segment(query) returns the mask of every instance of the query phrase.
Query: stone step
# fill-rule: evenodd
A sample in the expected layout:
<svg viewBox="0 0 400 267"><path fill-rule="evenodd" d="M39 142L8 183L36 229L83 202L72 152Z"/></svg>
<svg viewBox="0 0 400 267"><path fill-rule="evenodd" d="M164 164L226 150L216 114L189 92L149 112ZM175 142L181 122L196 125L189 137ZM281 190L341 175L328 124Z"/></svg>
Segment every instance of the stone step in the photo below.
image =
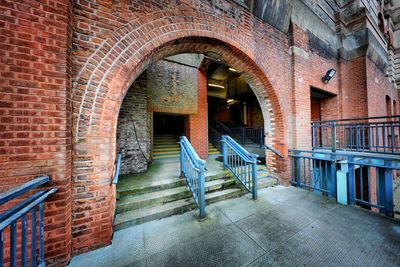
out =
<svg viewBox="0 0 400 267"><path fill-rule="evenodd" d="M122 197L117 203L116 212L117 213L125 212L131 210L151 207L162 204L186 198L191 197L191 193L186 186L179 187L138 195ZM211 181L205 183L205 192L211 192L229 187L236 185L236 181L231 178L226 179L220 179Z"/></svg>
<svg viewBox="0 0 400 267"><path fill-rule="evenodd" d="M127 195L135 195L142 194L159 191L176 187L185 186L185 179L181 178L175 178L173 179L169 179L165 180L161 179L159 181L146 184L133 185L129 187L123 187L125 188L118 187L118 193L121 198ZM216 180L221 179L232 178L230 171L224 170L226 171L220 170L222 171L208 172L205 173L205 181L207 182Z"/></svg>
<svg viewBox="0 0 400 267"><path fill-rule="evenodd" d="M180 151L176 151L172 150L173 151L167 150L163 150L165 151L154 151L153 155L155 156L156 155L166 155L171 154L180 155Z"/></svg>
<svg viewBox="0 0 400 267"><path fill-rule="evenodd" d="M179 158L179 154L176 155L172 154L170 155L157 155L153 156L154 161L155 160L160 159L175 159Z"/></svg>
<svg viewBox="0 0 400 267"><path fill-rule="evenodd" d="M130 211L122 213L116 215L114 225L114 230L119 230L135 225L158 219L164 218L172 215L179 214L189 211L195 208L195 205L192 197L187 198L171 202L158 206L151 208L135 210ZM223 200L240 196L244 193L242 189L238 188L233 188L206 194L206 203L209 204L217 202Z"/></svg>
<svg viewBox="0 0 400 267"><path fill-rule="evenodd" d="M258 189L260 189L270 187L276 186L278 183L277 179L276 178L272 178L268 177L269 178L259 178L257 179L257 183Z"/></svg>

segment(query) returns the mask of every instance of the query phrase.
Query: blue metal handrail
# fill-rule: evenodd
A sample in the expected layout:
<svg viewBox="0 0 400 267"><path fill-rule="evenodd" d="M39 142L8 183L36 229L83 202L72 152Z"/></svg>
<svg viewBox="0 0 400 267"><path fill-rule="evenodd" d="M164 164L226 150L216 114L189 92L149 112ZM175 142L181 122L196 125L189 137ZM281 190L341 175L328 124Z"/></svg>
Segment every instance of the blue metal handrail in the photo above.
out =
<svg viewBox="0 0 400 267"><path fill-rule="evenodd" d="M199 157L188 140L185 136L181 136L179 142L181 150L180 156L181 176L185 178L188 187L191 192L194 199L196 205L199 210L199 217L202 218L206 217L205 210L205 164L206 162Z"/></svg>
<svg viewBox="0 0 400 267"><path fill-rule="evenodd" d="M257 198L257 159L258 155L250 153L246 150L237 142L234 139L227 135L223 135L221 142L222 146L223 164L224 168L228 168L246 189L247 191L251 192L254 200L258 199Z"/></svg>
<svg viewBox="0 0 400 267"><path fill-rule="evenodd" d="M28 213L31 213L30 219L31 221L31 254L30 258L31 262L31 266L37 266L37 255L36 246L39 241L39 266L45 266L44 255L44 202L46 198L57 191L57 188L52 188L47 190L42 190L37 192L6 210L0 214L0 266L4 266L4 230L10 226L10 247L9 264L13 267L17 265L17 243L20 239L21 245L21 266L27 266L27 250L28 236L27 229ZM34 179L26 183L0 194L0 203L4 204L17 197L48 182L50 177L46 176L42 176ZM17 238L17 225L20 218L21 220L21 238ZM37 207L39 207L39 238L37 238L37 224L36 220L37 214Z"/></svg>
<svg viewBox="0 0 400 267"><path fill-rule="evenodd" d="M332 151L339 150L362 151L366 152L385 153L400 154L400 116L391 116L389 117L381 117L359 118L339 120L321 121L315 121L311 123L312 137L312 145L314 149L318 148L331 149Z"/></svg>
<svg viewBox="0 0 400 267"><path fill-rule="evenodd" d="M117 161L115 167L115 171L114 175L113 184L117 184L118 182L119 175L121 162L122 158L122 154L120 153L119 152L117 159Z"/></svg>

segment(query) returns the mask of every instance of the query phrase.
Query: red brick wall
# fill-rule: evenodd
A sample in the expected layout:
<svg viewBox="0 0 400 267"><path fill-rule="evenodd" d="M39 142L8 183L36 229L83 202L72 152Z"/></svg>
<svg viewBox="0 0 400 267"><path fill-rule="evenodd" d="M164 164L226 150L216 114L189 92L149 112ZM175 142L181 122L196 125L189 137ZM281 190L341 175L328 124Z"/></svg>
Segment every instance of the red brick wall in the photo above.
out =
<svg viewBox="0 0 400 267"><path fill-rule="evenodd" d="M1 191L41 173L50 174L59 191L49 202L46 208L46 256L49 264L57 263L61 265L68 261L72 238L72 250L76 253L84 252L110 243L115 202L115 188L110 186L115 158L117 117L121 103L130 85L149 64L170 55L188 52L206 53L212 55L241 72L260 102L267 126L267 142L287 157L288 148L309 148L311 140L310 131L310 86L338 94L326 106L329 117L353 117L379 114L384 109L384 95L388 94L393 99L400 99L397 93L386 81L384 76L365 56L345 63L322 57L310 49L307 33L294 24L289 36L266 24L232 1L191 1L187 0L151 1L74 1L73 24L69 1L54 0L32 1L1 1L0 32L2 40L0 44L0 86L0 151ZM287 158L280 160L268 152L268 164L281 174L280 183L287 183L289 167ZM320 79L332 67L339 73L326 85ZM298 54L290 55L290 38L291 44L305 52L305 57ZM73 81L72 94L70 84L70 67ZM72 30L75 38L70 39ZM71 150L71 131L73 146Z"/></svg>
<svg viewBox="0 0 400 267"><path fill-rule="evenodd" d="M174 1L155 5L149 13L140 0L132 9L123 1L111 5L100 1L95 6L83 0L75 4L76 21L78 26L74 43L74 93L73 110L74 159L73 177L75 193L73 199L74 203L73 234L73 249L77 254L109 243L112 233L111 229L113 210L109 208L116 201L112 196L109 184L112 176L112 168L115 158L115 135L118 110L127 89L131 83L150 63L170 55L187 52L210 53L218 56L224 62L241 72L264 105L271 109L270 116L273 121L269 139L274 147L286 154L288 146L285 133L287 122L283 120L283 112L290 108L287 97L289 90L283 69L288 66L287 36L256 19L247 11L232 2L224 2L223 11L216 8L213 2L201 2L180 1L179 5ZM277 170L283 172L287 171L283 161ZM262 38L267 34L272 34L274 38Z"/></svg>
<svg viewBox="0 0 400 267"><path fill-rule="evenodd" d="M70 2L62 0L42 1L20 0L22 1L0 1L0 8L0 159L0 191L4 191L18 184L28 181L41 174L47 174L51 176L51 186L58 187L58 192L48 199L45 209L45 255L48 265L67 263L70 256L71 244L71 144L70 124L71 120L70 95L70 72L69 53L72 39L70 22L72 12Z"/></svg>
<svg viewBox="0 0 400 267"><path fill-rule="evenodd" d="M198 73L198 113L194 115L189 115L186 121L187 121L185 129L186 134L193 147L198 154L200 158L205 159L208 157L208 144L207 113L207 79L206 72L199 70Z"/></svg>

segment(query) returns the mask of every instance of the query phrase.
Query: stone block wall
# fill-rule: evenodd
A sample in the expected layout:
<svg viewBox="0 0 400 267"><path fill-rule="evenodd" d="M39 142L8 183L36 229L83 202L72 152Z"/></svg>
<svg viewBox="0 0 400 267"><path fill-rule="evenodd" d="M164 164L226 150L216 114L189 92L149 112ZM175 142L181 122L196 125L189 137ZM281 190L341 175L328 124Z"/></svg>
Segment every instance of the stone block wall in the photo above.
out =
<svg viewBox="0 0 400 267"><path fill-rule="evenodd" d="M139 76L129 89L122 103L118 118L117 135L117 153L122 153L122 159L120 171L121 174L127 174L143 172L147 170L148 163L151 159L151 118L152 114L147 111L148 96L147 92L147 73L146 71Z"/></svg>

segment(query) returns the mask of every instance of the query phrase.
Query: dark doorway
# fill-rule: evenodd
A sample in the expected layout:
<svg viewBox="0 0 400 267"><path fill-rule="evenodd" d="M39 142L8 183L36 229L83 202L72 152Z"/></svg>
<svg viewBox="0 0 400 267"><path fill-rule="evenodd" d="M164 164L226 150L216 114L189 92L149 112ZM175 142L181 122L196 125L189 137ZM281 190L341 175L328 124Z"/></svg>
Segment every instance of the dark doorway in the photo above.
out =
<svg viewBox="0 0 400 267"><path fill-rule="evenodd" d="M176 115L159 113L155 113L154 116L154 134L167 134L180 135L184 133L184 126L185 116L181 115Z"/></svg>

